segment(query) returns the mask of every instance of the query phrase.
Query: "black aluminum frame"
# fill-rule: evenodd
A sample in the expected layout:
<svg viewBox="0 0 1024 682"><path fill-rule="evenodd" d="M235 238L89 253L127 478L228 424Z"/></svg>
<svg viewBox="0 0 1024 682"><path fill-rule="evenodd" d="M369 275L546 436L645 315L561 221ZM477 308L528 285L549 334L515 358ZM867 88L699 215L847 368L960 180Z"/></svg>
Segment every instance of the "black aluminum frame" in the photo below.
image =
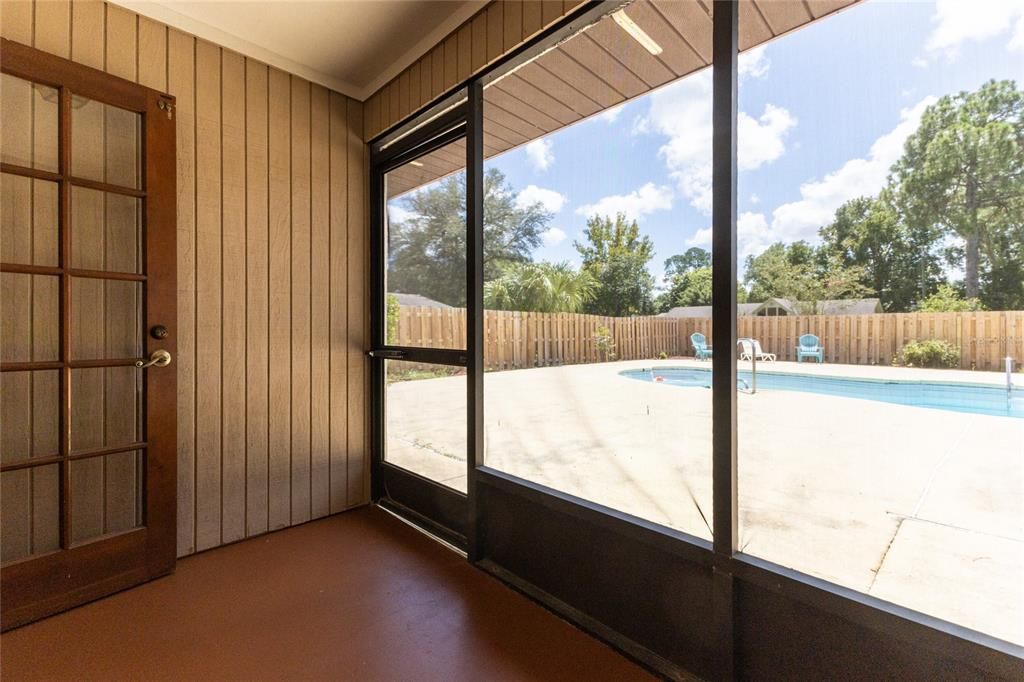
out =
<svg viewBox="0 0 1024 682"><path fill-rule="evenodd" d="M483 459L483 351L482 250L483 86L628 3L621 0L592 0L456 89L466 88L466 104L437 120L463 121L467 147L467 349L443 356L467 368L468 490L464 529L453 544L467 549L468 560L667 677L678 677L688 669L719 680L776 675L793 660L779 660L780 669L759 667L751 651L755 639L771 640L771 630L750 636L752 604L770 597L795 610L779 622L816 640L807 650L808 665L795 670L818 677L826 673L830 652L812 651L812 647L849 646L850 631L865 641L853 643L867 670L895 670L915 678L937 669L951 675L964 670L995 678L1024 678L1024 648L738 551L737 430L736 355L727 351L736 346L736 224L738 61L739 4L731 0L713 0L713 53L713 334L721 351L713 357L713 543L487 467ZM555 524L566 521L601 532L601 542L653 553L658 561L677 562L709 573L706 636L712 659L672 660L635 635L623 634L617 623L656 619L625 606L604 621L550 589L567 578L560 570L535 561L531 580L509 569L499 557L531 560L528 555L543 551L521 537L524 523ZM371 169L371 226L375 268L383 266L381 220L383 172L425 152L422 145L437 139L437 121L426 124L393 146L412 150L403 155L380 143L427 118L418 112L376 138ZM395 509L378 485L381 478L395 475L394 467L382 462L383 375L374 378L374 498ZM374 347L383 349L383 272L374 277ZM416 505L405 515L452 543L450 527ZM601 548L562 545L552 548L585 560ZM529 519L507 514L508 504L516 504L532 515ZM582 602L592 605L605 597L592 588ZM503 525L513 533L491 541ZM624 589L631 588L629 574L621 575ZM835 627L831 635L815 617ZM906 660L922 662L907 671ZM632 584L640 595L647 585Z"/></svg>
<svg viewBox="0 0 1024 682"><path fill-rule="evenodd" d="M385 364L388 359L470 368L470 338L465 349L443 349L390 345L386 343L385 297L386 280L386 252L383 227L384 211L384 179L388 172L456 141L466 138L469 149L466 103L458 103L440 115L424 124L412 134L387 145L379 142L371 146L370 184L371 266L371 403L372 432L371 473L371 496L374 501L411 519L458 548L465 549L467 545L468 496L439 483L385 461L386 445L385 441L386 405ZM472 290L473 275L467 257L467 296ZM469 460L467 474L472 481L473 462Z"/></svg>

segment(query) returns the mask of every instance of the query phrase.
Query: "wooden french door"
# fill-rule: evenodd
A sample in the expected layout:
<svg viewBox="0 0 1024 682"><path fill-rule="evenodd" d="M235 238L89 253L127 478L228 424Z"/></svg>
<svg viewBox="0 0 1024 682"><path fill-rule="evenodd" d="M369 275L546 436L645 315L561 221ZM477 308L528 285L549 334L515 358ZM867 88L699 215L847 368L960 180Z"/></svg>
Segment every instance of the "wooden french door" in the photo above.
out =
<svg viewBox="0 0 1024 682"><path fill-rule="evenodd" d="M176 398L175 133L173 97L4 39L0 45L0 195L0 484L0 620L5 630L172 571L175 559L176 515Z"/></svg>

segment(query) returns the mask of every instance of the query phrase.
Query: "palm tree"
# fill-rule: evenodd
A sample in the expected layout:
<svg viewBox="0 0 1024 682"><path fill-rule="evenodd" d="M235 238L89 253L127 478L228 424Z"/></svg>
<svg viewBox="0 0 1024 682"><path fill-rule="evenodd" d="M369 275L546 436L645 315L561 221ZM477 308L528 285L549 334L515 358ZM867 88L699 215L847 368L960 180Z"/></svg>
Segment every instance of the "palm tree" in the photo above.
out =
<svg viewBox="0 0 1024 682"><path fill-rule="evenodd" d="M567 262L552 263L548 262L530 263L511 263L505 267L500 277L484 284L485 307L492 309L538 312L577 312L593 299L597 288L597 282L589 272L576 270Z"/></svg>

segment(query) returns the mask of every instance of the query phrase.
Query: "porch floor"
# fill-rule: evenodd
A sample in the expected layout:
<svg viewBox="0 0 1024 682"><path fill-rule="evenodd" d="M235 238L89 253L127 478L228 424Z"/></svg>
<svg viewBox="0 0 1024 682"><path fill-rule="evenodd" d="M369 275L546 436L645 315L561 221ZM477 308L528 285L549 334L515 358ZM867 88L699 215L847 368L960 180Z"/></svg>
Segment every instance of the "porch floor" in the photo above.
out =
<svg viewBox="0 0 1024 682"><path fill-rule="evenodd" d="M4 679L347 679L370 680L618 680L651 679L645 671L599 642L470 565L464 559L378 509L363 508L182 559L175 574L0 636Z"/></svg>

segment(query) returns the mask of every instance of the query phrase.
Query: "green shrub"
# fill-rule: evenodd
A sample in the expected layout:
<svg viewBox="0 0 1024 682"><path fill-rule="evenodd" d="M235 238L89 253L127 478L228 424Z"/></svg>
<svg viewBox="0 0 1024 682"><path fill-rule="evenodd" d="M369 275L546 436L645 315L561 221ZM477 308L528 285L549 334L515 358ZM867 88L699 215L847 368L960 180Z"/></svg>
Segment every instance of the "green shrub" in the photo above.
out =
<svg viewBox="0 0 1024 682"><path fill-rule="evenodd" d="M945 341L931 339L922 341L911 341L904 345L901 353L903 362L906 366L940 368L954 368L960 365L960 347Z"/></svg>
<svg viewBox="0 0 1024 682"><path fill-rule="evenodd" d="M952 286L947 284L941 284L935 292L920 302L918 308L919 312L961 312L982 311L987 309L978 298L963 298L959 292Z"/></svg>
<svg viewBox="0 0 1024 682"><path fill-rule="evenodd" d="M388 293L386 299L386 344L395 344L398 339L398 328L400 312L400 305L396 295Z"/></svg>
<svg viewBox="0 0 1024 682"><path fill-rule="evenodd" d="M666 351L661 351L658 356L658 358L663 360L668 358L669 357Z"/></svg>
<svg viewBox="0 0 1024 682"><path fill-rule="evenodd" d="M605 325L597 329L593 337L595 341L596 349L602 360L607 361L613 361L617 358L616 351L616 345L610 330Z"/></svg>

